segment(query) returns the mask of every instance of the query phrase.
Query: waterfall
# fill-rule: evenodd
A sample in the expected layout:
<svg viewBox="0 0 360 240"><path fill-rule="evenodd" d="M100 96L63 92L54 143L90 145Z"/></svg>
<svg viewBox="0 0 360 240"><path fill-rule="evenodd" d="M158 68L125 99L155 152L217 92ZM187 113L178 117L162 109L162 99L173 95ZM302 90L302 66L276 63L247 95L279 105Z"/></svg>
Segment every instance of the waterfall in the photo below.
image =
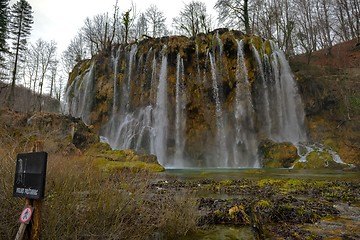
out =
<svg viewBox="0 0 360 240"><path fill-rule="evenodd" d="M93 102L94 90L94 70L95 66L93 62L89 68L82 77L79 74L68 88L65 96L67 104L66 103L65 113L80 118L87 124L91 124L90 118L90 114ZM75 96L71 99L70 96Z"/></svg>
<svg viewBox="0 0 360 240"><path fill-rule="evenodd" d="M184 154L185 136L184 136L186 121L185 111L186 105L186 94L183 88L184 80L184 66L183 61L179 53L177 56L176 79L176 90L175 97L176 101L175 124L175 154L173 162L171 165L182 163L184 159Z"/></svg>
<svg viewBox="0 0 360 240"><path fill-rule="evenodd" d="M233 154L236 166L243 167L258 167L260 166L257 154L257 145L258 145L254 122L255 118L252 100L251 95L251 89L250 84L248 80L248 72L245 64L245 60L243 52L243 41L237 41L238 47L237 58L236 81L237 82L236 89L236 96L234 109L235 121L235 141L233 145Z"/></svg>
<svg viewBox="0 0 360 240"><path fill-rule="evenodd" d="M258 146L261 141L267 138L277 142L289 141L295 143L306 141L303 106L288 64L283 53L272 44L269 56L255 48L251 41L241 40L231 41L218 33L209 38L204 38L200 41L190 42L186 49L179 43L165 44L167 39L162 39L160 44L134 44L113 49L111 56L111 68L100 65L109 61L98 63L93 59L87 70L78 67L80 73L75 77L66 91L67 113L81 118L88 124L101 125L100 133L113 149L133 149L142 153L150 153L156 155L160 164L166 167L233 167L238 168L259 167ZM98 119L94 119L101 103L101 110ZM204 49L204 41L208 41ZM102 79L96 81L95 76Z"/></svg>
<svg viewBox="0 0 360 240"><path fill-rule="evenodd" d="M126 113L130 110L131 102L131 94L132 74L134 58L135 54L136 56L137 49L137 45L135 44L134 43L131 47L130 54L129 52L128 71L127 80L126 84L123 84L123 88L124 102L126 104L122 110Z"/></svg>
<svg viewBox="0 0 360 240"><path fill-rule="evenodd" d="M281 114L278 115L280 119L278 121L282 123L282 127L279 130L278 137L279 135L281 140L289 141L293 143L297 143L302 141L306 141L305 122L304 124L305 114L304 109L297 89L295 81L292 75L290 67L285 57L283 52L276 48L275 47L273 55L273 62L279 61L279 69L274 69L274 71L279 71L280 73L277 81L279 81L278 86L279 96L279 100L278 107L281 108ZM276 135L273 140L279 140ZM277 66L275 62L273 66Z"/></svg>
<svg viewBox="0 0 360 240"><path fill-rule="evenodd" d="M161 66L158 86L154 120L155 118L154 129L154 136L155 134L154 144L152 152L157 156L160 163L164 165L168 164L167 159L167 143L168 121L168 115L167 98L168 94L167 87L167 62L166 45L163 50L163 53Z"/></svg>
<svg viewBox="0 0 360 240"><path fill-rule="evenodd" d="M118 112L117 105L119 101L119 92L118 75L118 71L119 59L121 52L121 47L118 47L118 50L116 51L115 58L112 59L113 61L114 74L113 79L113 95L114 93L113 100L112 117Z"/></svg>
<svg viewBox="0 0 360 240"><path fill-rule="evenodd" d="M218 159L213 164L218 167L221 166L228 167L228 152L226 146L226 139L224 123L223 117L223 113L220 100L219 94L219 90L217 80L216 67L215 62L211 53L209 53L209 55L211 67L212 78L213 94L215 100L216 108L216 117L217 137L217 141L219 145L217 152Z"/></svg>
<svg viewBox="0 0 360 240"><path fill-rule="evenodd" d="M269 137L271 132L271 122L270 113L269 94L267 84L263 68L263 64L261 60L260 55L258 51L255 47L256 46L252 45L252 50L256 61L257 67L258 79L259 77L262 84L261 94L263 97L261 104L261 108L259 109L262 114L260 121L263 123L263 128L262 126L263 134L262 132L263 137Z"/></svg>

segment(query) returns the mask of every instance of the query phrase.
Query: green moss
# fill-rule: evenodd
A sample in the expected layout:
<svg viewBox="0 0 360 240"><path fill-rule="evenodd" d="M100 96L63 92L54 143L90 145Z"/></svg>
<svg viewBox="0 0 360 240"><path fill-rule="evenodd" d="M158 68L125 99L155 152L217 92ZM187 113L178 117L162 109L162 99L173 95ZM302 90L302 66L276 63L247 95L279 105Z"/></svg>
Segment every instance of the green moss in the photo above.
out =
<svg viewBox="0 0 360 240"><path fill-rule="evenodd" d="M255 204L261 208L269 208L271 205L269 201L263 199L259 201Z"/></svg>
<svg viewBox="0 0 360 240"><path fill-rule="evenodd" d="M152 172L161 172L165 170L160 164L147 163L139 161L130 161L132 162L124 161L110 161L106 159L102 158L97 158L95 161L95 165L99 167L102 170L106 172L114 172L119 170L128 169L132 170L133 171L146 170Z"/></svg>
<svg viewBox="0 0 360 240"><path fill-rule="evenodd" d="M282 183L282 180L278 179L262 179L258 181L256 185L260 187L263 187L271 185L271 186L276 185L278 185Z"/></svg>
<svg viewBox="0 0 360 240"><path fill-rule="evenodd" d="M306 158L307 161L305 162L297 162L294 167L296 169L322 169L327 167L334 162L330 153L325 152L313 151L315 152L311 152Z"/></svg>
<svg viewBox="0 0 360 240"><path fill-rule="evenodd" d="M262 49L263 42L261 38L262 37L256 36L255 35L251 37L251 42L258 51L261 52L260 50Z"/></svg>
<svg viewBox="0 0 360 240"><path fill-rule="evenodd" d="M295 160L299 158L296 147L293 144L289 143L276 143L272 141L268 140L264 141L260 144L260 150L263 160L263 167L268 168L288 168L292 166Z"/></svg>
<svg viewBox="0 0 360 240"><path fill-rule="evenodd" d="M268 40L266 40L263 45L263 47L265 54L267 54L269 56L271 55L273 50L272 51L271 42Z"/></svg>
<svg viewBox="0 0 360 240"><path fill-rule="evenodd" d="M223 180L219 181L220 186L221 185L224 185L229 186L233 184L235 182L232 180Z"/></svg>

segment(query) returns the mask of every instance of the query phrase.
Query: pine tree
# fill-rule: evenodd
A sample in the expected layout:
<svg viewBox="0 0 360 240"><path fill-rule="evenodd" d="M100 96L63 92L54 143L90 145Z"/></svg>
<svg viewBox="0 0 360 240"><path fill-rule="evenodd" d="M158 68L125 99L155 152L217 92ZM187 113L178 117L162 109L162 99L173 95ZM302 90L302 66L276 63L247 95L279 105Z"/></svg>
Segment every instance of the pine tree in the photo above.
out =
<svg viewBox="0 0 360 240"><path fill-rule="evenodd" d="M6 44L6 40L8 35L8 24L9 20L8 11L9 10L8 7L9 0L0 0L0 68L4 68L4 64L5 58L4 56L8 51Z"/></svg>
<svg viewBox="0 0 360 240"><path fill-rule="evenodd" d="M31 32L31 27L33 23L32 8L29 3L25 0L20 0L14 4L11 8L10 15L11 13L11 19L9 27L9 31L13 46L12 47L12 53L14 56L13 68L12 73L12 80L11 85L10 94L8 98L8 107L12 107L14 105L15 87L18 63L23 51L26 49L27 39Z"/></svg>

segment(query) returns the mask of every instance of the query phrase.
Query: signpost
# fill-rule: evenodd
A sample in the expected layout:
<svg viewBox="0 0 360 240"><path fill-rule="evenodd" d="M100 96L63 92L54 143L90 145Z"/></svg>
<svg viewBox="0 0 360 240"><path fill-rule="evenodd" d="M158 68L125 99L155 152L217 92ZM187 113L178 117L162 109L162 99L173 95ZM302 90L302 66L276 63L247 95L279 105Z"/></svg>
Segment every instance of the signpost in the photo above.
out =
<svg viewBox="0 0 360 240"><path fill-rule="evenodd" d="M46 176L47 156L47 152L33 152L29 153L22 153L17 155L15 176L14 180L13 193L13 197L26 197L26 202L25 207L20 216L20 220L21 224L17 234L15 240L19 240L23 239L27 224L29 225L28 230L29 230L28 239L35 240L40 239L41 223L42 200L44 197Z"/></svg>
<svg viewBox="0 0 360 240"><path fill-rule="evenodd" d="M13 192L13 196L18 197L24 197L30 199L43 199L44 195L46 174L47 156L47 152L33 152L31 153L23 153L17 155L16 168L14 183Z"/></svg>

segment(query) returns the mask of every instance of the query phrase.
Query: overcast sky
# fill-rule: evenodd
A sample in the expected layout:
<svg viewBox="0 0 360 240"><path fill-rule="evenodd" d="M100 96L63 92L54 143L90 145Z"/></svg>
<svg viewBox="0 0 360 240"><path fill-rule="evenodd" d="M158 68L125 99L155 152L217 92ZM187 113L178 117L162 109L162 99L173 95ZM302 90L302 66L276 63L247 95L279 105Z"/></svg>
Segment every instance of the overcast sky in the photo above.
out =
<svg viewBox="0 0 360 240"><path fill-rule="evenodd" d="M98 1L92 0L28 0L34 12L34 22L31 37L31 42L35 42L37 39L41 38L47 41L54 40L57 42L58 50L58 54L65 50L71 40L82 26L86 17L91 17L97 14L105 13L107 12L112 13L116 0L102 0ZM160 10L164 12L167 19L167 24L169 28L173 17L177 16L179 12L183 7L184 3L188 3L192 0L173 1L175 0L133 0L136 6L138 12L144 12L151 4L155 4ZM121 12L128 10L131 5L131 0L119 0L118 4ZM213 7L216 1L217 0L203 0L203 2L207 4L207 11L213 15ZM11 0L10 5L16 2L16 0Z"/></svg>

